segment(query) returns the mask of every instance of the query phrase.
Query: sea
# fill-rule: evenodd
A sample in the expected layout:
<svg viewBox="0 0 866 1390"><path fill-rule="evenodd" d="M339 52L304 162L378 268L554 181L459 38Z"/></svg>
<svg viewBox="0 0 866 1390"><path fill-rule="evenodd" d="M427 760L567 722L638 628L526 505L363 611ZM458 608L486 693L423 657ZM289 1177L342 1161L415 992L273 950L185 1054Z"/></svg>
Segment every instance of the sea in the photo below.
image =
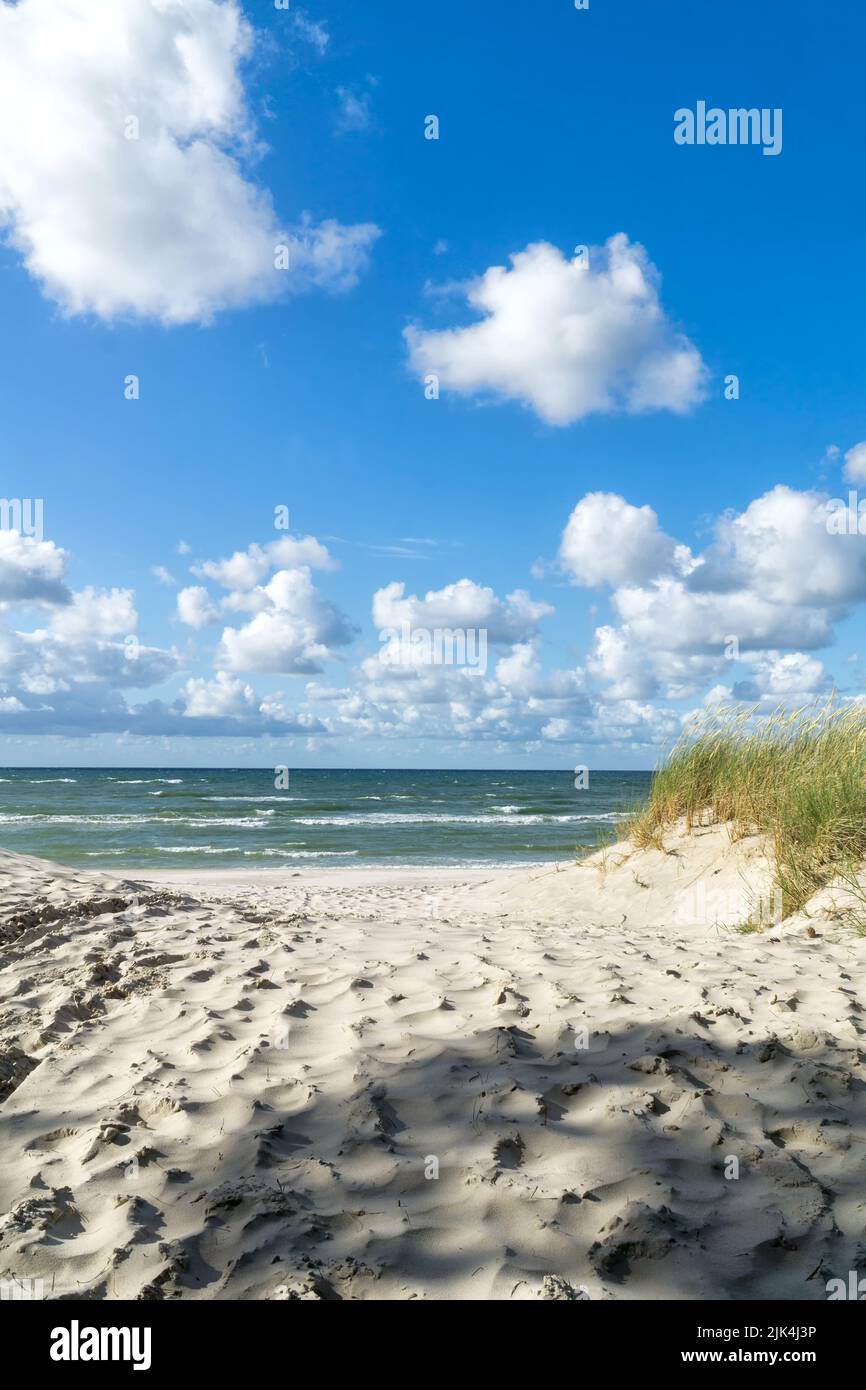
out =
<svg viewBox="0 0 866 1390"><path fill-rule="evenodd" d="M274 769L0 769L0 848L46 858L72 866L129 870L152 868L402 866L518 867L581 856L616 837L617 824L645 799L649 789L649 772L589 772L588 786L578 789L571 771L297 770L275 775Z"/></svg>

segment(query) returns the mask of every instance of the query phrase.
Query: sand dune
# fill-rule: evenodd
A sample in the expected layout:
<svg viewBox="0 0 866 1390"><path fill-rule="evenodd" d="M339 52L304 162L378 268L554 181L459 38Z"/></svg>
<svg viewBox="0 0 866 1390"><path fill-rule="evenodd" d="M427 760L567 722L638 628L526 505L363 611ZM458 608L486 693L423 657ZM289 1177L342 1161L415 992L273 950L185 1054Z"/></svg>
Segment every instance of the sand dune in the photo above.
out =
<svg viewBox="0 0 866 1390"><path fill-rule="evenodd" d="M733 928L771 885L763 846L713 830L671 835L663 853L618 847L583 864L514 874L303 872L167 874L132 881L0 854L0 1278L43 1278L47 1295L63 1298L449 1299L825 1299L826 1281L864 1263L866 1079L862 1041L865 941L854 933L831 889L795 919L747 936Z"/></svg>

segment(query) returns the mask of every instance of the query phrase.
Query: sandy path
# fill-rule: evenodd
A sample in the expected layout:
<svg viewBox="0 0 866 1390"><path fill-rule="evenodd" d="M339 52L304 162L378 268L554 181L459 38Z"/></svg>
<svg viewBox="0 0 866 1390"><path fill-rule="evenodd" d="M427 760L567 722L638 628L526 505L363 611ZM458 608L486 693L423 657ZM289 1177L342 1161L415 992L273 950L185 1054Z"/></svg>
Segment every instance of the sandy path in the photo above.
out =
<svg viewBox="0 0 866 1390"><path fill-rule="evenodd" d="M866 1070L862 1048L865 942L827 919L813 937L801 920L769 935L742 935L717 924L670 928L670 875L719 874L719 844L704 841L685 865L647 854L610 873L576 868L557 875L348 877L340 871L262 882L257 875L165 875L146 886L0 854L6 941L2 951L0 1029L6 1097L0 1117L0 1275L43 1278L59 1297L452 1299L619 1298L826 1298L826 1280L862 1265L866 1256ZM50 896L63 917L21 928L21 908ZM722 872L743 872L742 855Z"/></svg>

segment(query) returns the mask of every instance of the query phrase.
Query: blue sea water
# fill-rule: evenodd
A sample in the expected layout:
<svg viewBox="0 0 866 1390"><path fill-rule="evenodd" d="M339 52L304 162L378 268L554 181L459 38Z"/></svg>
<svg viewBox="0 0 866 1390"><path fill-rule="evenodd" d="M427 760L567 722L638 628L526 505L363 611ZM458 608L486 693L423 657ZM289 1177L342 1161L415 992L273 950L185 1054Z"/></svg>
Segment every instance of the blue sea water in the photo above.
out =
<svg viewBox="0 0 866 1390"><path fill-rule="evenodd" d="M611 838L619 820L646 797L651 774L639 772L591 772L587 789L576 790L572 772L292 770L287 788L277 789L273 769L13 769L0 770L0 847L77 866L101 868L361 866L365 865L518 866L575 856Z"/></svg>

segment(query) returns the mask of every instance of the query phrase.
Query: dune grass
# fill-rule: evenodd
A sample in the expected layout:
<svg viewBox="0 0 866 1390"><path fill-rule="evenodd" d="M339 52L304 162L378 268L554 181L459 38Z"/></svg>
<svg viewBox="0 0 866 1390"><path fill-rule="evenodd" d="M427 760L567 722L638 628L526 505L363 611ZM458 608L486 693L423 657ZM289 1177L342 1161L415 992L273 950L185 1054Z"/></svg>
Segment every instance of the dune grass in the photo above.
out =
<svg viewBox="0 0 866 1390"><path fill-rule="evenodd" d="M753 710L717 708L689 726L654 775L648 804L629 822L629 835L638 846L661 845L663 830L684 817L689 828L702 824L729 822L735 834L762 833L771 841L785 917L790 916L835 874L853 879L857 865L866 858L866 704L839 706L832 699L822 706L811 705L758 720Z"/></svg>

